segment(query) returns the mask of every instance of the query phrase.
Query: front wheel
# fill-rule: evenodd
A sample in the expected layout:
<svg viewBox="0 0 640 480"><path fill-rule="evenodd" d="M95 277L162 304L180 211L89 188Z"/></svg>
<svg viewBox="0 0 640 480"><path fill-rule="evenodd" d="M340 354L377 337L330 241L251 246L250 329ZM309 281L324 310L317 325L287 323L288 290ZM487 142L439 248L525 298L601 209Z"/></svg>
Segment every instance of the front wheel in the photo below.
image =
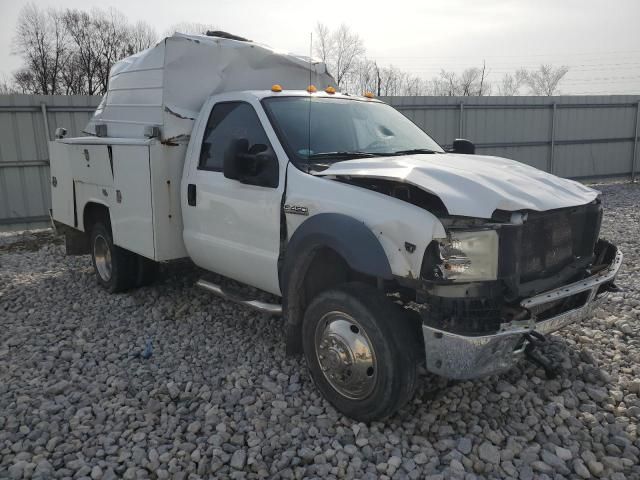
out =
<svg viewBox="0 0 640 480"><path fill-rule="evenodd" d="M319 294L308 307L303 320L303 348L310 371L316 385L326 399L342 413L356 420L365 422L383 419L391 415L404 405L413 396L416 386L419 343L416 339L417 326L409 316L405 315L402 308L392 302L378 290L365 284L351 283Z"/></svg>

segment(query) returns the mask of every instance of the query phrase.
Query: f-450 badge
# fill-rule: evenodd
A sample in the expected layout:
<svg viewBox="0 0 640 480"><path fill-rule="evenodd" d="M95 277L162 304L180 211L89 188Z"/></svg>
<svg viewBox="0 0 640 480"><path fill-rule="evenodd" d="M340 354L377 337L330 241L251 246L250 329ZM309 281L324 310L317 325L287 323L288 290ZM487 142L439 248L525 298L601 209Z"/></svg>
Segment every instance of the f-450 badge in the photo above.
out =
<svg viewBox="0 0 640 480"><path fill-rule="evenodd" d="M292 205L285 204L284 207L284 212L286 213L300 215L308 216L309 212L308 208L304 206Z"/></svg>

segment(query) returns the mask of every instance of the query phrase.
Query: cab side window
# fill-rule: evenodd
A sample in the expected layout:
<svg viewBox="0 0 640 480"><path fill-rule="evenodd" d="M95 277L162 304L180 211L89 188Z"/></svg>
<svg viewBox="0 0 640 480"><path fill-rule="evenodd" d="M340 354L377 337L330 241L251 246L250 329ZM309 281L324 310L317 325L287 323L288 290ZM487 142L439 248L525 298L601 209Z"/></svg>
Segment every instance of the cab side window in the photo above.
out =
<svg viewBox="0 0 640 480"><path fill-rule="evenodd" d="M256 113L250 104L243 102L224 102L215 105L209 117L205 130L202 143L198 168L202 170L217 171L222 172L225 152L232 147L234 142L239 139L247 139L250 153L267 147L268 151L272 152L269 141Z"/></svg>

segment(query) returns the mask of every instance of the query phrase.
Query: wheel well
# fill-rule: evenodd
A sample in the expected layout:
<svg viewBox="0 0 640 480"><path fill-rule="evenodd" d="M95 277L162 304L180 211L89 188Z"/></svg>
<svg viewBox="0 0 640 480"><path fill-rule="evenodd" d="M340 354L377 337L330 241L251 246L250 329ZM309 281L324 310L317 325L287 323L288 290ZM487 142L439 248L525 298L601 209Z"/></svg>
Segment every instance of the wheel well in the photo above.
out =
<svg viewBox="0 0 640 480"><path fill-rule="evenodd" d="M350 272L346 262L338 253L331 249L324 247L316 250L311 259L302 280L301 291L305 308L316 295L338 284L348 281L348 277Z"/></svg>
<svg viewBox="0 0 640 480"><path fill-rule="evenodd" d="M110 216L108 207L104 205L92 202L90 202L85 205L83 213L83 224L84 230L87 235L90 235L91 229L95 223L101 220L104 221L106 226L110 227Z"/></svg>
<svg viewBox="0 0 640 480"><path fill-rule="evenodd" d="M375 286L379 283L377 278L369 275L363 274L352 269L341 255L331 248L324 246L317 246L304 253L289 279L284 297L284 307L287 331L286 336L287 340L287 352L291 354L299 354L302 350L301 326L304 314L311 301L320 293L338 285L349 282L358 281Z"/></svg>

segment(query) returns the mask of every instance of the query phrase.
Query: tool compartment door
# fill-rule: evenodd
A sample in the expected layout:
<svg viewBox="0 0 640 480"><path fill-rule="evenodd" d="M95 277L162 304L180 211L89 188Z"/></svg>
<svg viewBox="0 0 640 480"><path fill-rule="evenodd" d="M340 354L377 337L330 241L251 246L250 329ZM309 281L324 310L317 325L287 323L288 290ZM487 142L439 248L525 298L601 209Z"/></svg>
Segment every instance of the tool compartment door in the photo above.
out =
<svg viewBox="0 0 640 480"><path fill-rule="evenodd" d="M149 145L111 145L115 192L115 198L111 200L111 218L114 243L121 247L151 259L155 259L154 236L150 174Z"/></svg>
<svg viewBox="0 0 640 480"><path fill-rule="evenodd" d="M70 158L72 154L71 150L71 146L63 143L53 141L49 143L52 204L52 214L54 219L64 224L72 227L76 227L75 217L73 183L73 177Z"/></svg>

